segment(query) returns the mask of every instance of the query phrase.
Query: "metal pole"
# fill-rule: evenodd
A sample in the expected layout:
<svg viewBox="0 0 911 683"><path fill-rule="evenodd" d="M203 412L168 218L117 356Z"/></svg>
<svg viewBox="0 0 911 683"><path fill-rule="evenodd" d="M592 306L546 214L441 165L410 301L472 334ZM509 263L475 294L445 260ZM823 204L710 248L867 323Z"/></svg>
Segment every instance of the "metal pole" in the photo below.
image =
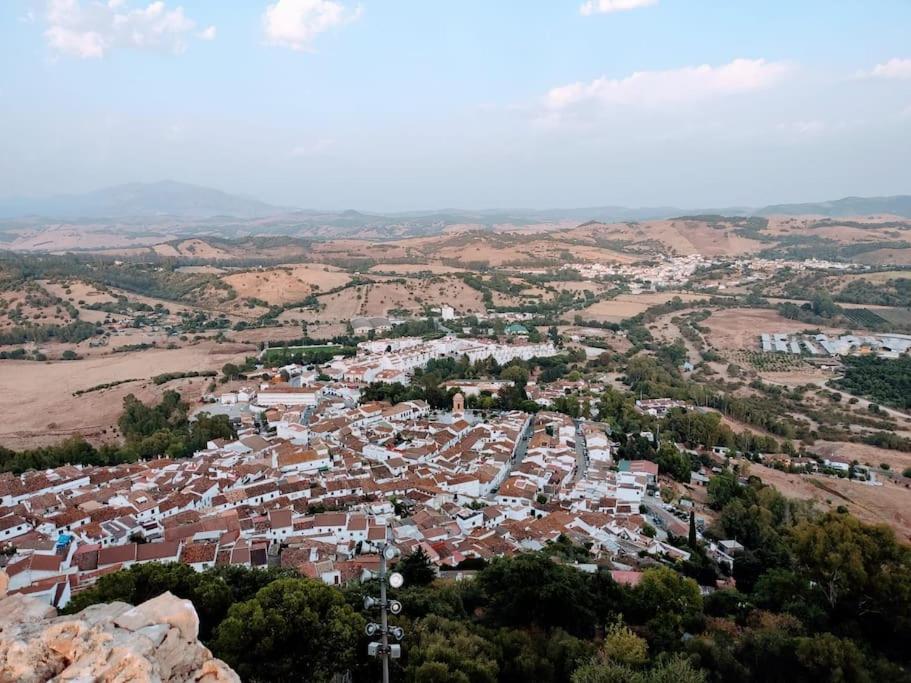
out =
<svg viewBox="0 0 911 683"><path fill-rule="evenodd" d="M383 550L380 554L381 559L380 566L380 596L382 636L381 634L382 649L382 669L383 675L382 679L383 683L389 683L389 647L387 627L387 602L386 598L387 580L386 576L387 564L385 551L386 546L384 543Z"/></svg>

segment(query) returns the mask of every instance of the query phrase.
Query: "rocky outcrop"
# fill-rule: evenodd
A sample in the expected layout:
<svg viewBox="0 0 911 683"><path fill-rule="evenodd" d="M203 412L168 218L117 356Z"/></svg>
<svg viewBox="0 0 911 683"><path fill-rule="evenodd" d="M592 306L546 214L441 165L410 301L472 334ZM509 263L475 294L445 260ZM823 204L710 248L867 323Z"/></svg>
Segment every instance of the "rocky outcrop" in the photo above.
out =
<svg viewBox="0 0 911 683"><path fill-rule="evenodd" d="M0 599L0 682L32 683L51 680L65 682L159 682L240 683L237 674L198 641L199 619L191 603L166 593L135 607L119 602L92 606L73 616L58 616L55 609L38 600L20 595L13 595Z"/></svg>

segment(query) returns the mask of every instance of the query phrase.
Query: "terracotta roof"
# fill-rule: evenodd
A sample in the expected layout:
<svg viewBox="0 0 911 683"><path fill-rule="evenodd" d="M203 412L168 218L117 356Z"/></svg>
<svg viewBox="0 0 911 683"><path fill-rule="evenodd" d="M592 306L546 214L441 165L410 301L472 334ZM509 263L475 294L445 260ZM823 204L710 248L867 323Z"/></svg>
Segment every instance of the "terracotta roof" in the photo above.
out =
<svg viewBox="0 0 911 683"><path fill-rule="evenodd" d="M192 564L206 562L214 562L218 547L217 543L190 543L184 546L180 554L180 562L187 564Z"/></svg>

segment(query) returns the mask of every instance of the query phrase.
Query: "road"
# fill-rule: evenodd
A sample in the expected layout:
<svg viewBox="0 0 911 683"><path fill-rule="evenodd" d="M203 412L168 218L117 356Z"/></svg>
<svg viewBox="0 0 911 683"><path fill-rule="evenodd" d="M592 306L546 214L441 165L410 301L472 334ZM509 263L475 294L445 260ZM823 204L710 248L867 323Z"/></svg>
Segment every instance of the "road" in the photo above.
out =
<svg viewBox="0 0 911 683"><path fill-rule="evenodd" d="M575 423L576 431L575 446L577 462L574 482L578 482L584 477L588 464L588 455L586 441L581 426L583 421L576 418Z"/></svg>
<svg viewBox="0 0 911 683"><path fill-rule="evenodd" d="M663 503L660 498L653 496L645 495L642 500L642 504L648 509L648 511L651 516L661 520L661 525L664 530L670 529L672 524L681 524L688 525L688 520L683 520L673 515L663 507Z"/></svg>

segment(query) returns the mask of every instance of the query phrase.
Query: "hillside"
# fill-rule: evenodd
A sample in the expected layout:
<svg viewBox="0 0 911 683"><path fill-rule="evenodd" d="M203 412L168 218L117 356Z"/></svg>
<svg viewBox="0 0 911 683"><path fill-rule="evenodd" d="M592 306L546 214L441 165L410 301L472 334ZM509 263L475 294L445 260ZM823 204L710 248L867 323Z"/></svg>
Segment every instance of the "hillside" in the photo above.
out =
<svg viewBox="0 0 911 683"><path fill-rule="evenodd" d="M30 199L15 199L0 201L0 218L13 218L31 215L59 219L87 219L156 216L171 216L189 218L196 218L220 216L251 218L282 213L284 209L253 199L227 193L211 188L171 181L162 181L151 183L130 183L101 189L82 194L64 195Z"/></svg>
<svg viewBox="0 0 911 683"><path fill-rule="evenodd" d="M767 216L776 215L820 215L832 217L864 216L875 215L891 215L907 217L911 217L911 195L899 195L886 197L848 197L836 200L813 203L805 203L770 205L756 211L757 215Z"/></svg>

